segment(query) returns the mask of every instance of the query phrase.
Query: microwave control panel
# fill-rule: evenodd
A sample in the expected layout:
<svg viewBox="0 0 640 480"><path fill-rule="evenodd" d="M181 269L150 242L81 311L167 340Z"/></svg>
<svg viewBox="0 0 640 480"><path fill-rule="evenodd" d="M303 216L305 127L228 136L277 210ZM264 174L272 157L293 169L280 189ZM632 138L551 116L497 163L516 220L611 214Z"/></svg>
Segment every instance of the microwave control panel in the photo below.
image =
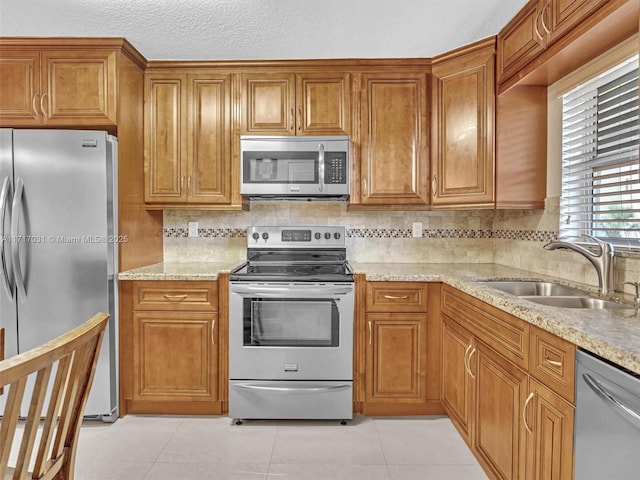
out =
<svg viewBox="0 0 640 480"><path fill-rule="evenodd" d="M325 152L325 169L324 180L325 184L347 184L347 162L346 153L342 152Z"/></svg>

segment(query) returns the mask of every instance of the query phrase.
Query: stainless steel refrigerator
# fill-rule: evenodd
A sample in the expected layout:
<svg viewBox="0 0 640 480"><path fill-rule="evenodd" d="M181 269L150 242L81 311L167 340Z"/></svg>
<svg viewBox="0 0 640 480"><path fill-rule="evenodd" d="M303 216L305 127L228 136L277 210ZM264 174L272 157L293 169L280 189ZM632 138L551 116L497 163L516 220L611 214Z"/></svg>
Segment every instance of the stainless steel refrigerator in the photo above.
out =
<svg viewBox="0 0 640 480"><path fill-rule="evenodd" d="M110 317L85 414L108 422L117 419L117 257L117 139L102 131L0 129L0 225L2 240L0 248L0 327L5 327L5 356L11 356L34 347L82 323L98 312L108 312Z"/></svg>

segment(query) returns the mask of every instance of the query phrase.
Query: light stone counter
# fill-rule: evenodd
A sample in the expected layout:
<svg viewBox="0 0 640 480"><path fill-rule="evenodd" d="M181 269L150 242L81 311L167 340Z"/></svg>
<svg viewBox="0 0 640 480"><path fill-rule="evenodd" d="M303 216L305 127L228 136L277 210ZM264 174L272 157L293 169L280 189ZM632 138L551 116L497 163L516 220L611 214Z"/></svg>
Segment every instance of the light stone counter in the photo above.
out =
<svg viewBox="0 0 640 480"><path fill-rule="evenodd" d="M632 307L622 310L598 310L561 308L546 306L530 302L492 288L477 282L483 280L544 280L575 286L594 293L593 287L577 284L530 272L494 264L441 264L391 263L365 263L349 262L355 273L364 274L369 281L404 281L441 282L450 285L532 324L550 332L640 375L640 312ZM211 262L164 262L119 273L119 280L217 280L219 273L232 271L239 263Z"/></svg>
<svg viewBox="0 0 640 480"><path fill-rule="evenodd" d="M118 280L190 280L213 281L217 280L219 273L228 272L237 266L239 262L232 263L226 262L163 262L122 272L118 276Z"/></svg>
<svg viewBox="0 0 640 480"><path fill-rule="evenodd" d="M592 287L568 282L547 276L493 264L405 264L359 263L350 262L354 272L364 274L369 281L402 281L443 282L543 329L548 331L635 373L640 375L640 312L630 305L630 309L614 310L603 310L560 308L537 304L500 291L477 282L483 280L537 280L552 281L593 291Z"/></svg>

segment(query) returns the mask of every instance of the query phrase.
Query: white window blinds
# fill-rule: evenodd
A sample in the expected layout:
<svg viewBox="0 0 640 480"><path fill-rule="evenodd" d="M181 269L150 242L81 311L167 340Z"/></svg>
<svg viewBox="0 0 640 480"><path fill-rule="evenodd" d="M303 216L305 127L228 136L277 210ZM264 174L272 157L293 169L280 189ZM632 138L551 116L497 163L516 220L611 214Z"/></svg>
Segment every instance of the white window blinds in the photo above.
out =
<svg viewBox="0 0 640 480"><path fill-rule="evenodd" d="M587 234L621 245L640 248L640 185L639 138L638 55L624 62L573 89L562 96L563 110L562 163L562 189L560 209L560 237L574 241Z"/></svg>

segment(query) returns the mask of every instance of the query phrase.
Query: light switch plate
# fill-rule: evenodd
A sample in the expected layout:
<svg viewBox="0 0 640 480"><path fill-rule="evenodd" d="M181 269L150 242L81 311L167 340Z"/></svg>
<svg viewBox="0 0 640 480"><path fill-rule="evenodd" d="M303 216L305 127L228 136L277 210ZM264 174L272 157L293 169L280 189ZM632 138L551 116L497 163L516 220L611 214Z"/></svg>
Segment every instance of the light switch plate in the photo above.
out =
<svg viewBox="0 0 640 480"><path fill-rule="evenodd" d="M198 237L198 222L188 222L188 236L191 237Z"/></svg>
<svg viewBox="0 0 640 480"><path fill-rule="evenodd" d="M422 222L413 222L412 225L412 236L415 238L419 238L423 236L422 234L423 232Z"/></svg>

